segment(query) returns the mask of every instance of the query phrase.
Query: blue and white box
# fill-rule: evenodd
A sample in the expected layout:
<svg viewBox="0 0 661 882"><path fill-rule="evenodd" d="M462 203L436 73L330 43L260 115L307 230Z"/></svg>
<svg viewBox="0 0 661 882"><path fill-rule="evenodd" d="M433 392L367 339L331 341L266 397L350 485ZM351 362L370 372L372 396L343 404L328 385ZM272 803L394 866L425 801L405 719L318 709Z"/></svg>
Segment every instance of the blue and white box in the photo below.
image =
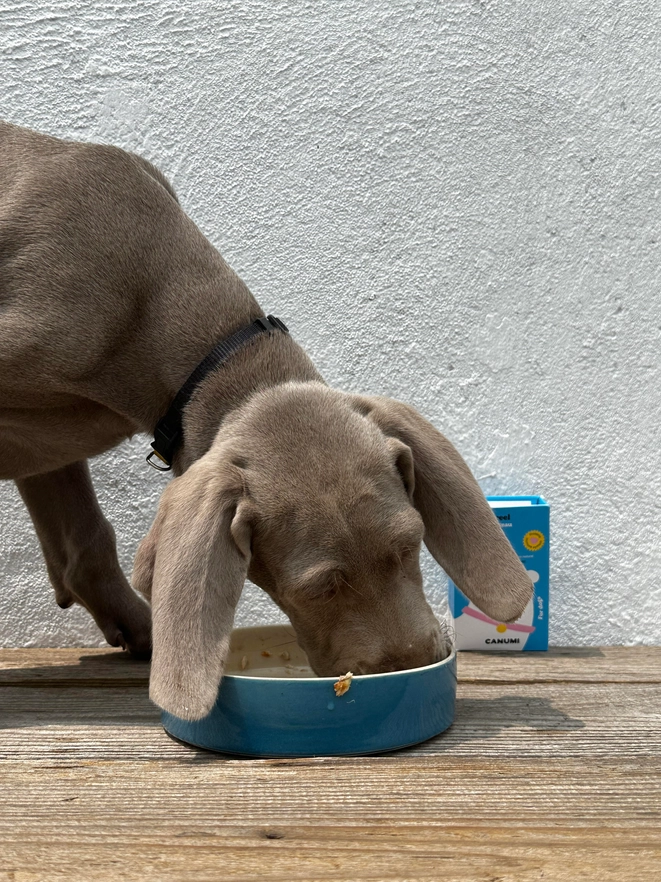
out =
<svg viewBox="0 0 661 882"><path fill-rule="evenodd" d="M491 496L487 499L510 542L529 574L534 588L534 595L521 616L513 623L504 623L493 620L476 607L450 579L449 584L449 604L455 630L456 648L460 650L548 650L549 564L549 532L550 506L541 496Z"/></svg>

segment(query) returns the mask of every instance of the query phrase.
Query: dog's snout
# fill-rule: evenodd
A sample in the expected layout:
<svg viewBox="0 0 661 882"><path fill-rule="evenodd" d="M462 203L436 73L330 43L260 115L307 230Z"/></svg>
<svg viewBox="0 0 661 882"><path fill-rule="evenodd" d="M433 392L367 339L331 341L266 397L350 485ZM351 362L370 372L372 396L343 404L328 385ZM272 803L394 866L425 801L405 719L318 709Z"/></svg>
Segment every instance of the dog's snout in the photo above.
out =
<svg viewBox="0 0 661 882"><path fill-rule="evenodd" d="M355 674L366 674L387 673L427 666L443 660L450 654L451 645L445 634L439 629L427 639L408 644L400 648L389 648L374 658L362 658L354 663L351 669Z"/></svg>

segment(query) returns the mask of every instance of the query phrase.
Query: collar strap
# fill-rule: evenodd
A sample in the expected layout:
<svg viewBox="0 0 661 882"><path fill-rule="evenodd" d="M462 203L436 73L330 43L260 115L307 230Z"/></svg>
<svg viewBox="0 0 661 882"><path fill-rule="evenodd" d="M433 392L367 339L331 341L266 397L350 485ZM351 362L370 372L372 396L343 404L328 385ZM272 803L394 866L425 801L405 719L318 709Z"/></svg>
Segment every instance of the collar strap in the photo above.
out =
<svg viewBox="0 0 661 882"><path fill-rule="evenodd" d="M147 457L147 462L159 471L169 471L172 467L172 461L181 440L183 411L200 383L209 373L222 365L235 353L253 338L265 333L269 334L277 330L287 334L288 330L283 321L271 315L257 319L250 325L241 329L217 344L214 348L194 370L176 395L166 414L158 422L154 431L154 440L151 444L152 450ZM163 465L157 464L156 457Z"/></svg>

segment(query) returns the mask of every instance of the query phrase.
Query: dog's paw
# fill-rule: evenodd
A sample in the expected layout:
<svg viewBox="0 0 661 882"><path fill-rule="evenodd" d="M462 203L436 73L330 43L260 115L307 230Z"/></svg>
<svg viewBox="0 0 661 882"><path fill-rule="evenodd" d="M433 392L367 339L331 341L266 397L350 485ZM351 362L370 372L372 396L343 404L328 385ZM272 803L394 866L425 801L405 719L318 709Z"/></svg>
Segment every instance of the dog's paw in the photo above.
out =
<svg viewBox="0 0 661 882"><path fill-rule="evenodd" d="M151 633L151 610L145 602L136 597L136 603L113 622L103 626L102 630L105 638L110 645L120 647L131 654L134 658L143 659L150 659L152 650Z"/></svg>

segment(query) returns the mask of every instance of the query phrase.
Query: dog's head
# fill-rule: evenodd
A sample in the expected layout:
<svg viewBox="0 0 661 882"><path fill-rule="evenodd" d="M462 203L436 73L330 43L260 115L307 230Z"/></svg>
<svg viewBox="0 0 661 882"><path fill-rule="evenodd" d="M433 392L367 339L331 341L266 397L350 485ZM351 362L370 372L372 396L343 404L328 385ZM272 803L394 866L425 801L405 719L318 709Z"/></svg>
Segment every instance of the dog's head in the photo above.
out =
<svg viewBox="0 0 661 882"><path fill-rule="evenodd" d="M425 599L418 559L422 541L465 594L490 617L509 622L521 614L532 594L532 585L464 461L448 441L411 407L385 398L369 398L338 392L318 383L289 383L256 395L223 424L210 450L165 489L153 527L138 549L134 571L134 586L152 600L153 626L152 699L176 716L193 720L205 716L214 704L227 653L234 614L246 576L264 589L290 619L316 673L325 676L395 670L433 663L449 654L450 645Z"/></svg>

